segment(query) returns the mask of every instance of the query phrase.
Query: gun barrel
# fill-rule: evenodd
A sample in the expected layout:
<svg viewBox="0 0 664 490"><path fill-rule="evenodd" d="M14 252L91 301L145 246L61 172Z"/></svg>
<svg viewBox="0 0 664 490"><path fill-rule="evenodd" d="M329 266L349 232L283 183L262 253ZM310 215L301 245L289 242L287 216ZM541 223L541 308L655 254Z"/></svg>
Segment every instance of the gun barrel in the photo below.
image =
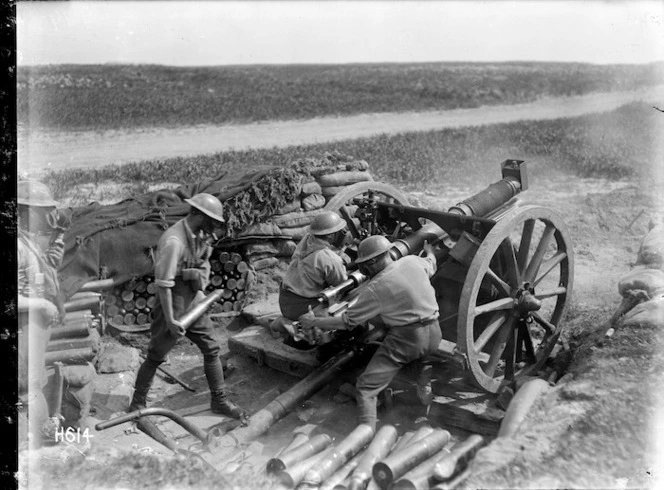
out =
<svg viewBox="0 0 664 490"><path fill-rule="evenodd" d="M364 282L367 278L365 275L358 271L353 271L348 275L348 279L340 284L326 289L319 294L319 301L324 304L328 305L334 302L334 300L340 297L347 292L357 287Z"/></svg>

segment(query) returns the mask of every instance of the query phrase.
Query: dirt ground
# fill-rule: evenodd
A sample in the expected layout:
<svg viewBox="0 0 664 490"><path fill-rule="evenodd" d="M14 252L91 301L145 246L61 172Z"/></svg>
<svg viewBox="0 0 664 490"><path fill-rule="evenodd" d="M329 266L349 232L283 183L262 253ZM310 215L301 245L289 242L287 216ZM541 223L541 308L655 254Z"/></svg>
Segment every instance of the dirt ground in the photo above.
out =
<svg viewBox="0 0 664 490"><path fill-rule="evenodd" d="M620 302L617 283L633 264L640 244L650 225L662 222L664 203L659 191L662 182L656 178L649 182L625 180L616 182L556 175L543 179L533 174L530 190L521 195L524 203L545 205L563 216L575 248L574 292L563 334L574 352L566 383L551 389L539 400L514 440L497 444L484 458L482 469L464 483L470 488L663 488L664 449L657 440L664 440L661 386L664 373L661 344L649 345L640 359L630 359L620 354L619 342L628 341L629 332L616 335L613 346L597 346L591 334L600 332ZM283 420L254 445L233 455L237 471L222 477L198 461L172 456L168 449L126 424L102 431L93 430L95 424L127 410L134 379L133 371L98 377L92 415L86 423L93 437L73 444L62 444L22 456L25 465L18 477L21 484L29 483L29 488L57 488L75 485L82 488L272 488L275 483L261 475L266 460L288 441L296 427L318 424L323 431L335 436L347 433L356 421L354 401L339 396L339 387L346 379L337 380ZM158 375L149 404L178 410L209 403L199 352L191 343L182 340L171 354L166 367L197 389L194 394ZM229 362L236 368L227 378L230 396L252 413L296 382L295 378L258 365L252 360L232 355ZM476 190L453 188L410 193L415 205L444 210ZM390 413L402 430L415 425L422 414L417 407L407 406ZM224 354L228 356L228 338L244 326L239 319L222 319L217 330ZM262 275L254 296L264 298L277 290L273 275L283 274L283 268ZM205 429L218 425L220 420L204 412L192 415L192 421ZM141 347L147 343L147 335L135 335L131 337L106 340ZM184 444L190 442L172 423L159 426ZM467 435L461 430L451 432L457 440ZM604 405L611 409L609 416L600 409Z"/></svg>
<svg viewBox="0 0 664 490"><path fill-rule="evenodd" d="M531 103L415 113L386 113L341 117L323 117L302 121L272 121L243 125L203 126L176 128L148 128L133 130L59 132L18 130L18 168L26 172L92 167L161 158L183 157L223 151L280 147L344 140L384 134L394 134L406 131L424 131L458 127L505 123L526 119L537 120L579 116L585 114L612 110L631 101L664 99L664 86L660 85L637 91L605 93L561 98L543 98Z"/></svg>

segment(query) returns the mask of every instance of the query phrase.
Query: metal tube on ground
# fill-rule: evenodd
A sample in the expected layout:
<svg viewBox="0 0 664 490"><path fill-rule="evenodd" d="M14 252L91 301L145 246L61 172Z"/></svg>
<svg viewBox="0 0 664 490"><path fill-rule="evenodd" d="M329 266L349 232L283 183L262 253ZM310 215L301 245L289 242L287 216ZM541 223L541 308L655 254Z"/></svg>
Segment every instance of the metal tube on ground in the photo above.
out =
<svg viewBox="0 0 664 490"><path fill-rule="evenodd" d="M301 432L296 432L290 442L279 451L274 457L277 458L284 454L289 452L296 448L309 441L309 435L305 433Z"/></svg>
<svg viewBox="0 0 664 490"><path fill-rule="evenodd" d="M445 447L409 471L401 477L390 487L395 490L412 490L427 489L437 482L433 475L436 464L450 455L450 449Z"/></svg>
<svg viewBox="0 0 664 490"><path fill-rule="evenodd" d="M515 434L528 413L538 396L549 389L549 385L547 381L540 378L535 378L524 383L514 396L510 402L505 415L501 423L498 433L498 437L510 437Z"/></svg>
<svg viewBox="0 0 664 490"><path fill-rule="evenodd" d="M243 444L252 440L266 432L271 426L293 410L297 406L317 392L338 376L340 371L346 367L356 356L361 349L358 345L364 342L371 342L381 339L385 334L385 329L375 329L369 332L352 347L334 356L288 390L278 396L270 403L250 417L247 426L237 428L221 437L217 442L216 447L222 448L231 447Z"/></svg>
<svg viewBox="0 0 664 490"><path fill-rule="evenodd" d="M95 353L98 351L100 339L99 333L95 330L89 330L89 335L86 337L80 337L56 339L51 339L47 345L47 352L53 352L67 350L91 348Z"/></svg>
<svg viewBox="0 0 664 490"><path fill-rule="evenodd" d="M55 340L67 338L82 337L87 337L90 332L90 327L89 322L84 323L82 321L81 323L53 328L51 331L50 340Z"/></svg>
<svg viewBox="0 0 664 490"><path fill-rule="evenodd" d="M450 432L440 429L435 429L433 432L416 443L411 443L401 451L390 455L383 460L376 463L372 469L372 473L374 478L381 488L386 488L403 475L423 461L442 449L450 441Z"/></svg>
<svg viewBox="0 0 664 490"><path fill-rule="evenodd" d="M320 485L319 490L331 490L335 489L339 490L343 489L346 490L347 486L342 484L349 479L350 474L354 471L365 452L359 452L343 466L330 476Z"/></svg>
<svg viewBox="0 0 664 490"><path fill-rule="evenodd" d="M312 456L329 447L332 443L332 439L326 434L318 434L302 444L287 452L278 457L270 459L267 464L266 470L268 474L277 473L286 469L296 463Z"/></svg>
<svg viewBox="0 0 664 490"><path fill-rule="evenodd" d="M164 416L172 420L202 442L207 445L211 438L207 433L173 410L157 407L150 407L143 409L137 410L104 422L96 423L95 429L101 431L121 424L127 422L147 416Z"/></svg>
<svg viewBox="0 0 664 490"><path fill-rule="evenodd" d="M466 439L454 445L450 450L450 454L438 461L435 465L433 475L438 481L444 481L451 478L465 467L470 459L472 459L479 449L484 446L485 442L484 438L479 435L475 434L470 436Z"/></svg>
<svg viewBox="0 0 664 490"><path fill-rule="evenodd" d="M304 460L301 460L290 467L279 472L276 475L280 483L287 488L294 488L299 485L308 470L319 462L327 454L330 449L327 449Z"/></svg>
<svg viewBox="0 0 664 490"><path fill-rule="evenodd" d="M67 312L64 321L68 323L75 320L85 318L91 318L94 316L91 310L83 310Z"/></svg>
<svg viewBox="0 0 664 490"><path fill-rule="evenodd" d="M378 431L359 462L356 469L352 473L348 486L349 490L363 490L372 476L372 469L374 464L378 461L386 457L396 442L398 434L397 429L391 425L384 425Z"/></svg>
<svg viewBox="0 0 664 490"><path fill-rule="evenodd" d="M65 364L78 364L87 363L95 357L96 353L90 348L84 348L82 349L73 349L51 352L47 352L45 355L45 364L50 365L56 362L61 362Z"/></svg>
<svg viewBox="0 0 664 490"><path fill-rule="evenodd" d="M340 468L365 446L370 443L374 435L374 430L370 425L360 424L347 436L334 447L329 454L308 471L304 477L303 482L310 485L317 486L321 485L324 481Z"/></svg>
<svg viewBox="0 0 664 490"><path fill-rule="evenodd" d="M431 490L451 490L455 488L470 476L472 471L468 468L462 472L458 475L452 479L446 482L442 482L431 488Z"/></svg>

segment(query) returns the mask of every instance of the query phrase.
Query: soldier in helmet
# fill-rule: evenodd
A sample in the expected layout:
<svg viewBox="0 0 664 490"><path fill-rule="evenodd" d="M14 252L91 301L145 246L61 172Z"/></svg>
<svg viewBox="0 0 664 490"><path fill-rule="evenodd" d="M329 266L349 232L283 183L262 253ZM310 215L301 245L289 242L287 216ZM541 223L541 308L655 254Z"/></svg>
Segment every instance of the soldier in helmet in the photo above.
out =
<svg viewBox="0 0 664 490"><path fill-rule="evenodd" d="M158 288L157 303L153 311L154 318L151 324L151 337L146 358L138 371L130 411L146 408L146 399L156 371L180 337L186 336L198 346L204 358L204 371L211 393L211 410L215 413L239 419L245 414L242 409L227 398L220 354L220 347L213 335L213 326L209 317L204 315L186 330L178 320L193 302L202 298L209 279L210 269L209 257L212 251L208 238L225 222L221 202L211 194L200 193L184 201L191 205L190 213L163 233L158 243L155 265L155 283Z"/></svg>
<svg viewBox="0 0 664 490"><path fill-rule="evenodd" d="M337 213L330 211L323 211L314 218L307 233L297 246L282 282L279 297L279 304L283 316L294 321L308 311L309 306L316 306L318 294L327 287L336 286L347 279L347 273L345 265L340 253L346 237L346 223Z"/></svg>
<svg viewBox="0 0 664 490"><path fill-rule="evenodd" d="M391 242L383 236L377 235L366 238L359 244L356 262L361 272L372 279L359 294L356 303L352 305L339 317L315 317L311 311L299 318L304 330L314 330L352 329L378 317L389 329L388 334L357 381L356 386L358 393L357 401L360 412L359 422L375 428L377 420L376 409L377 395L388 386L401 367L429 355L437 349L442 338L438 322L438 307L434 289L429 280L436 271L436 260L432 246L424 242L424 257L410 255L395 261L389 252L392 246Z"/></svg>
<svg viewBox="0 0 664 490"><path fill-rule="evenodd" d="M64 313L57 273L64 254L64 232L69 227L70 217L68 213L57 209L58 203L54 200L48 187L41 182L26 180L17 183L17 203L18 231L17 241L18 303L18 385L20 406L26 409L29 414L28 430L31 435L31 445L39 445L41 425L49 415L42 391L46 383L44 359L47 345L50 337L50 327L57 323ZM22 440L26 435L24 426L20 430Z"/></svg>

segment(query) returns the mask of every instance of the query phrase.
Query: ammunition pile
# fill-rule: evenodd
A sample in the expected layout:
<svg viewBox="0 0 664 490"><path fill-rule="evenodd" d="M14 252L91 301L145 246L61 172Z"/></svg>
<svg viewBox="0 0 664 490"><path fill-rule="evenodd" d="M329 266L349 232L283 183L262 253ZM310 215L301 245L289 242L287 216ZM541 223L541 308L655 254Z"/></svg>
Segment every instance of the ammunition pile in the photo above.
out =
<svg viewBox="0 0 664 490"><path fill-rule="evenodd" d="M383 488L404 489L453 488L468 477L467 464L484 442L482 436L474 435L455 444L450 444L450 434L445 430L424 426L413 432L407 432L398 439L396 427L389 425L382 426L375 434L367 425L359 425L344 439L334 444L329 436L321 433L310 438L297 433L293 441L268 462L266 472L275 477L284 488L318 488L322 490L358 490Z"/></svg>
<svg viewBox="0 0 664 490"><path fill-rule="evenodd" d="M121 326L144 325L149 324L153 318L152 312L157 300L157 287L152 276L147 275L126 282L116 287L106 295L104 300L105 316L114 325ZM239 253L215 249L210 259L211 271L208 285L205 290L206 294L218 289L223 289L222 299L218 303L222 312L239 312L244 305L246 295L254 279L254 274L251 268Z"/></svg>

